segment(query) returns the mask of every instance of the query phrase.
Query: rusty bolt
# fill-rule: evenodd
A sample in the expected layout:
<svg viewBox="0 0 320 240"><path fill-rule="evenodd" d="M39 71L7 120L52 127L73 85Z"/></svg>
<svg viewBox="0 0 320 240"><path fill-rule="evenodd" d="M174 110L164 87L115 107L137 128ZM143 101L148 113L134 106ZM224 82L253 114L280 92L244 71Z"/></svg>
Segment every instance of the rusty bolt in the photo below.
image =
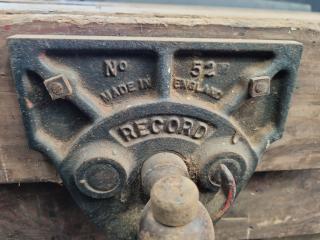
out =
<svg viewBox="0 0 320 240"><path fill-rule="evenodd" d="M264 93L268 91L269 85L268 83L264 82L258 82L255 86L255 92L261 94L259 93Z"/></svg>
<svg viewBox="0 0 320 240"><path fill-rule="evenodd" d="M250 79L249 89L249 93L251 97L255 97L269 95L270 93L270 82L271 80L269 76L262 76L258 77L255 77Z"/></svg>
<svg viewBox="0 0 320 240"><path fill-rule="evenodd" d="M53 83L49 84L49 89L51 93L55 95L60 96L62 95L64 91L63 86L61 83L57 82L51 82Z"/></svg>
<svg viewBox="0 0 320 240"><path fill-rule="evenodd" d="M186 177L180 176L168 176L170 177L165 177L156 182L151 191L151 207L153 214L154 218L160 223L167 226L176 227L185 225L193 220L197 216L199 204L198 205L199 197L199 192L197 187L193 181Z"/></svg>
<svg viewBox="0 0 320 240"><path fill-rule="evenodd" d="M51 78L45 80L44 83L45 86L52 99L53 100L63 98L72 94L72 89L70 84L68 80L62 75L58 75Z"/></svg>

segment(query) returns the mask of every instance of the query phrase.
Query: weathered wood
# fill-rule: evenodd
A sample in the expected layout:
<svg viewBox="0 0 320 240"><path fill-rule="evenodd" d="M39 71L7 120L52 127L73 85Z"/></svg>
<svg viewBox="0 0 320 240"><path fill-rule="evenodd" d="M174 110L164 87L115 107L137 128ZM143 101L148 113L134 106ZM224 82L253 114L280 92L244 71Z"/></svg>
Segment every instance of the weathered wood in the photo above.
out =
<svg viewBox="0 0 320 240"><path fill-rule="evenodd" d="M65 189L57 185L51 184L27 184L20 187L17 185L5 185L0 188L0 206L1 210L0 227L0 239L24 240L56 240L79 239L87 240L92 239L99 240L105 239L101 233L88 220L76 206Z"/></svg>
<svg viewBox="0 0 320 240"><path fill-rule="evenodd" d="M268 239L271 240L318 240L320 238L320 234L313 234L315 235L311 234L313 235L296 236L292 237L276 238Z"/></svg>
<svg viewBox="0 0 320 240"><path fill-rule="evenodd" d="M137 6L129 8L125 5L105 5L98 10L91 7L85 7L75 8L70 6L40 5L43 10L26 10L26 5L18 7L9 7L10 4L4 4L0 15L0 115L0 182L60 181L52 167L42 155L28 149L17 101L13 83L10 75L8 50L6 44L6 38L15 34L63 34L86 35L117 35L148 36L187 37L227 38L288 39L304 42L304 51L299 74L299 81L290 112L287 127L283 139L271 146L264 158L263 163L259 166L259 171L269 171L320 168L320 158L320 81L318 81L320 60L320 16L310 13L279 13L259 11L233 10L205 10L198 8L188 8L182 11L175 7L157 7ZM4 10L5 6L8 9L21 9L19 10Z"/></svg>
<svg viewBox="0 0 320 240"><path fill-rule="evenodd" d="M218 223L216 228L218 236L224 239L266 239L279 237L300 236L315 234L320 234L320 202L317 200L320 196L320 188L319 184L320 176L320 170L301 170L297 171L272 172L266 173L256 173L251 180L247 187L240 195L231 211Z"/></svg>
<svg viewBox="0 0 320 240"><path fill-rule="evenodd" d="M218 240L238 240L242 239L279 240L315 240L320 238L320 204L318 200L320 196L320 170L301 170L297 171L262 173L256 173L241 194L231 212L216 225L215 229ZM56 184L46 183L39 184L9 185L1 185L0 190L0 207L1 211L0 224L0 239L53 240L75 239L90 240L103 240L103 235L88 220L72 200L65 188Z"/></svg>

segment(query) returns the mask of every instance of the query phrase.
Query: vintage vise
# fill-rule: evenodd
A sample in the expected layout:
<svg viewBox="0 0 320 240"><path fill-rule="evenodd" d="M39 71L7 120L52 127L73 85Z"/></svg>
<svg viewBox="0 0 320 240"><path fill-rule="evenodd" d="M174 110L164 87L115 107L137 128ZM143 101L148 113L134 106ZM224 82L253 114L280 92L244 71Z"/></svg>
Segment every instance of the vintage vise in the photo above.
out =
<svg viewBox="0 0 320 240"><path fill-rule="evenodd" d="M255 170L264 152L272 142L280 138L283 131L302 50L302 44L292 41L180 38L163 38L43 35L17 35L9 38L12 73L15 81L24 122L31 147L48 156L60 174L66 187L82 210L99 226L106 232L107 239L214 240L214 224L229 209L237 195L246 184Z"/></svg>

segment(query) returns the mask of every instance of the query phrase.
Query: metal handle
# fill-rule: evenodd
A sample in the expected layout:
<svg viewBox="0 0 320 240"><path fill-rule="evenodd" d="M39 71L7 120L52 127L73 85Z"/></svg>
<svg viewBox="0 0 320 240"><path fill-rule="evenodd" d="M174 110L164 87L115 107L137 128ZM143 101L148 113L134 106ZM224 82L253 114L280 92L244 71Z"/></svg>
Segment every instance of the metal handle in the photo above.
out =
<svg viewBox="0 0 320 240"><path fill-rule="evenodd" d="M202 240L214 240L214 231L211 219L208 212L199 200L199 190L193 181L189 179L187 169L182 159L177 155L170 153L161 153L153 156L145 162L142 171L142 182L146 193L150 193L150 199L144 209L140 223L140 227L138 237L139 240L156 239L167 240L172 239L191 240L195 239Z"/></svg>

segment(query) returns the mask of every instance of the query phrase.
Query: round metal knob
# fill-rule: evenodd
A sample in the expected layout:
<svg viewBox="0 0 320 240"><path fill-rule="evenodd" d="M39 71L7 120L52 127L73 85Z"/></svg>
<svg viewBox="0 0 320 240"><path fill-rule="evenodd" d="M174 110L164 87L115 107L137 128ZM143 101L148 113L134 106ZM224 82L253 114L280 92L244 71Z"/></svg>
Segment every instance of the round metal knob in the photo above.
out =
<svg viewBox="0 0 320 240"><path fill-rule="evenodd" d="M198 209L199 193L197 188L194 182L187 178L182 176L168 176L170 177L165 177L156 182L151 191L150 201L151 203L151 208L155 219L160 223L169 226L175 227L184 225L192 221L196 217L198 213Z"/></svg>
<svg viewBox="0 0 320 240"><path fill-rule="evenodd" d="M64 168L72 171L74 183L80 191L80 192L89 197L97 199L101 199L113 197L119 194L124 188L128 182L131 173L135 166L135 162L131 153L121 146L105 141L97 141L85 145L73 154L68 161L69 166Z"/></svg>
<svg viewBox="0 0 320 240"><path fill-rule="evenodd" d="M118 163L114 161L107 159L92 159L83 163L78 167L74 176L75 178L75 182L80 191L85 194L91 197L96 198L104 198L113 196L120 191L122 187L125 183L127 176L125 169Z"/></svg>

